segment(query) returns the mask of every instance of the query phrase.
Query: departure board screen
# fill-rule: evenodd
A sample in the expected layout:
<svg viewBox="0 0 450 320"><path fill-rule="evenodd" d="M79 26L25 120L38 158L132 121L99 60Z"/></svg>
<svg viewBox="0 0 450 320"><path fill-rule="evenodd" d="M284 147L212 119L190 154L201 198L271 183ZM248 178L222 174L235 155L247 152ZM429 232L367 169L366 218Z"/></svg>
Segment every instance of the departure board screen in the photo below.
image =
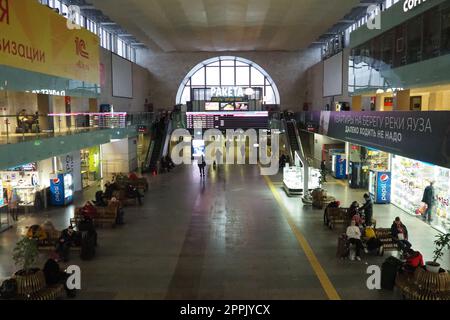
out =
<svg viewBox="0 0 450 320"><path fill-rule="evenodd" d="M217 129L221 130L226 129L268 129L268 111L254 111L252 112L187 112L187 125L188 129L202 128L203 129Z"/></svg>

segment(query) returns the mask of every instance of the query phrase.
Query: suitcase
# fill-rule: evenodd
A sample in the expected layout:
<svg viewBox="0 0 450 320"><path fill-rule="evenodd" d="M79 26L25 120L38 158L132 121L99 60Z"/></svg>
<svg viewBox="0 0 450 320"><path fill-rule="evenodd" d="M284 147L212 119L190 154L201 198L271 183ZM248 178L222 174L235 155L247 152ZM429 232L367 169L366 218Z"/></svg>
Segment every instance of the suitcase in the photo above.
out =
<svg viewBox="0 0 450 320"><path fill-rule="evenodd" d="M381 285L382 289L388 290L392 290L394 289L396 277L398 272L403 264L403 262L395 257L391 256L386 259L382 265L381 276Z"/></svg>
<svg viewBox="0 0 450 320"><path fill-rule="evenodd" d="M83 237L80 256L82 260L89 260L93 259L95 255L96 239L96 234L92 232L83 232Z"/></svg>
<svg viewBox="0 0 450 320"><path fill-rule="evenodd" d="M338 239L337 256L338 258L342 258L343 259L348 257L350 249L348 239L346 234L341 234Z"/></svg>

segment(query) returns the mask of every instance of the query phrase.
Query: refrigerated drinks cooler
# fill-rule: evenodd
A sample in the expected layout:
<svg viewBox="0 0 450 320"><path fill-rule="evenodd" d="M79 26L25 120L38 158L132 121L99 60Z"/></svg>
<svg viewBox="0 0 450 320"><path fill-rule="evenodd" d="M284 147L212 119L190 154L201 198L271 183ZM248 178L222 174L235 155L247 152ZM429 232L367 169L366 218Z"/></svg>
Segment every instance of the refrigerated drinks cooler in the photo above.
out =
<svg viewBox="0 0 450 320"><path fill-rule="evenodd" d="M337 179L345 179L346 177L346 159L345 154L333 154L332 157L332 176Z"/></svg>
<svg viewBox="0 0 450 320"><path fill-rule="evenodd" d="M73 201L74 186L73 185L73 178L71 173L60 173L50 180L51 204L55 206L65 206L72 203Z"/></svg>
<svg viewBox="0 0 450 320"><path fill-rule="evenodd" d="M391 172L381 171L377 171L371 170L369 176L369 192L371 196L375 203L380 204L387 204L391 202Z"/></svg>

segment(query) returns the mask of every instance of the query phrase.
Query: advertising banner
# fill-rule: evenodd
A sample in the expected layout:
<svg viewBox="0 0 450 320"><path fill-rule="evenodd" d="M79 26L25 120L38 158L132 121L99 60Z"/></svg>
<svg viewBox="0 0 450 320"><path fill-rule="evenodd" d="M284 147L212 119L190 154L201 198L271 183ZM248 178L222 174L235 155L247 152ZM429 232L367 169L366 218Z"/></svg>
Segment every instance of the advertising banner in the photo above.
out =
<svg viewBox="0 0 450 320"><path fill-rule="evenodd" d="M389 172L377 172L377 196L375 200L375 202L379 204L383 204L390 203L391 201L391 173Z"/></svg>
<svg viewBox="0 0 450 320"><path fill-rule="evenodd" d="M337 139L372 148L445 167L450 168L450 112L446 111L412 112L336 112L322 111L320 112L305 112L300 115L300 121L303 125L305 130L328 136Z"/></svg>
<svg viewBox="0 0 450 320"><path fill-rule="evenodd" d="M59 173L56 177L51 179L50 189L51 197L51 204L55 206L63 206L65 205L64 184L64 175Z"/></svg>
<svg viewBox="0 0 450 320"><path fill-rule="evenodd" d="M65 78L87 82L91 84L99 84L100 80L99 63L99 37L83 28L68 28L67 19L35 1L23 0L0 0L0 64L21 69Z"/></svg>

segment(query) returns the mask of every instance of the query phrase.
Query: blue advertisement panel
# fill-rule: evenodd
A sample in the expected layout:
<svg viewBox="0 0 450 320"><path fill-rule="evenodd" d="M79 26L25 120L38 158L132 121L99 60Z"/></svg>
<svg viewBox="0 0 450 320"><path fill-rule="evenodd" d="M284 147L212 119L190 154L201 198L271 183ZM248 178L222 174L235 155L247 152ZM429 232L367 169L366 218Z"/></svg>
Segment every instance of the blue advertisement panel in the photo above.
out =
<svg viewBox="0 0 450 320"><path fill-rule="evenodd" d="M377 190L376 195L375 202L379 204L386 204L391 202L391 173L389 172L377 172Z"/></svg>
<svg viewBox="0 0 450 320"><path fill-rule="evenodd" d="M5 202L4 204L3 191L3 187L1 179L0 181L0 207L4 206Z"/></svg>
<svg viewBox="0 0 450 320"><path fill-rule="evenodd" d="M57 177L50 180L50 182L51 204L55 206L64 206L65 204L64 189L64 175L62 174L58 174Z"/></svg>
<svg viewBox="0 0 450 320"><path fill-rule="evenodd" d="M340 155L336 155L335 166L335 178L340 179L345 179L346 177L346 159L345 159Z"/></svg>

